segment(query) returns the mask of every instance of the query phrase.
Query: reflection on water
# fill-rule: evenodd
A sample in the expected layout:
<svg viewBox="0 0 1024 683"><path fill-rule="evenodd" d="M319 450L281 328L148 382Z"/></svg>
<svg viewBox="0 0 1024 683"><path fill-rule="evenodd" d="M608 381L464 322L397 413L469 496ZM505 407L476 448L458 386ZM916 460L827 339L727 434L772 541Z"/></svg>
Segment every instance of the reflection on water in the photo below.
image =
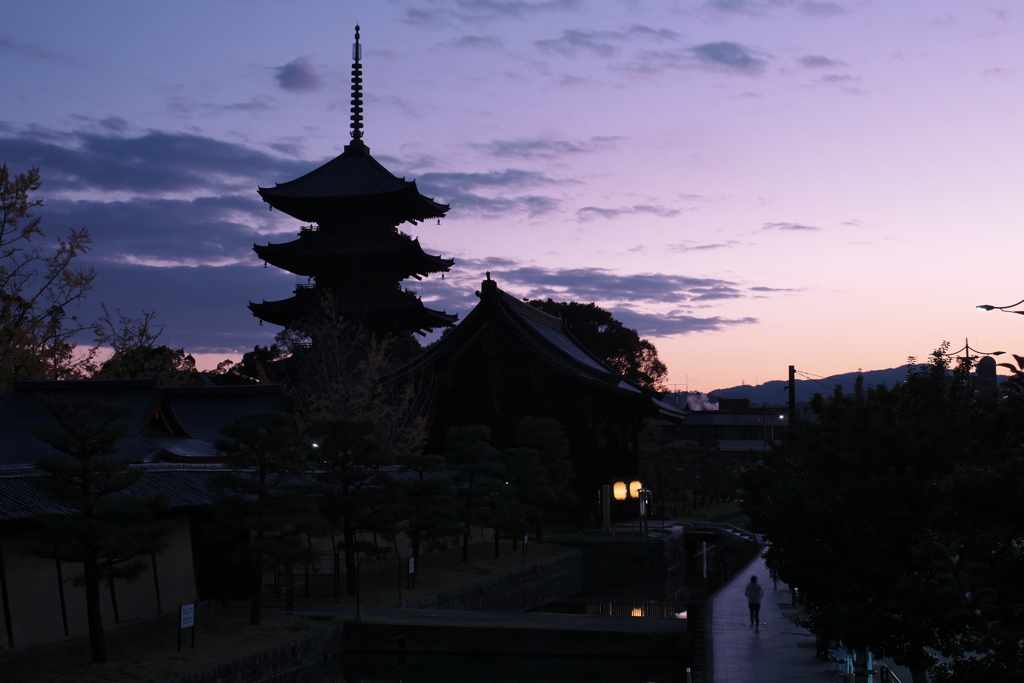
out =
<svg viewBox="0 0 1024 683"><path fill-rule="evenodd" d="M611 683L677 683L685 678L685 663L680 659L669 656L662 659L629 659L590 657L559 657L528 655L518 656L483 655L477 656L462 656L419 654L347 654L331 661L313 677L298 679L306 683L346 683L360 681L364 683L466 681L505 683L517 681L534 683L576 681L605 681Z"/></svg>
<svg viewBox="0 0 1024 683"><path fill-rule="evenodd" d="M575 614L644 617L686 619L687 615L685 603L645 600L607 600L601 601L590 599L571 598L564 600L550 603L530 611L544 613Z"/></svg>

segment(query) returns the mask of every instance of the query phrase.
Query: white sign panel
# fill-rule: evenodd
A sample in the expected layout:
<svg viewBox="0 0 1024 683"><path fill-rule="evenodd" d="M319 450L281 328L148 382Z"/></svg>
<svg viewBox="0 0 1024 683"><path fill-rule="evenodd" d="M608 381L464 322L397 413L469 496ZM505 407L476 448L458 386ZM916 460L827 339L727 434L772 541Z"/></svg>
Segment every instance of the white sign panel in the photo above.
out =
<svg viewBox="0 0 1024 683"><path fill-rule="evenodd" d="M180 628L183 629L193 627L195 623L195 604L186 604L180 606L181 622Z"/></svg>

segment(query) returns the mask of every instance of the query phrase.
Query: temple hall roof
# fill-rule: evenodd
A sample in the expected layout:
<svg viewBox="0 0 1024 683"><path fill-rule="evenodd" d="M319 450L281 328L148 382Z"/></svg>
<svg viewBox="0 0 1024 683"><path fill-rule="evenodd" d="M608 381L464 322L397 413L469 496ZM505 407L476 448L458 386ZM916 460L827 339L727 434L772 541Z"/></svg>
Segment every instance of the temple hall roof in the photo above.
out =
<svg viewBox="0 0 1024 683"><path fill-rule="evenodd" d="M51 422L39 409L39 401L50 399L62 400L88 396L106 401L129 404L132 408L122 420L127 426L128 435L117 443L117 454L131 463L210 461L219 457L215 446L223 426L245 414L284 411L288 406L288 399L280 385L247 385L216 387L159 387L155 379L120 380L16 381L0 402L0 468L32 465L41 458L63 455L35 436L34 430Z"/></svg>
<svg viewBox="0 0 1024 683"><path fill-rule="evenodd" d="M554 371L599 390L611 392L647 403L652 413L682 421L682 413L659 400L656 393L643 389L603 363L577 341L561 319L550 315L500 290L489 276L481 285L480 301L457 327L433 344L419 357L390 375L389 380L394 381L422 370L455 361L467 345L472 343L483 326L489 324L499 324L503 336L514 339L535 358Z"/></svg>

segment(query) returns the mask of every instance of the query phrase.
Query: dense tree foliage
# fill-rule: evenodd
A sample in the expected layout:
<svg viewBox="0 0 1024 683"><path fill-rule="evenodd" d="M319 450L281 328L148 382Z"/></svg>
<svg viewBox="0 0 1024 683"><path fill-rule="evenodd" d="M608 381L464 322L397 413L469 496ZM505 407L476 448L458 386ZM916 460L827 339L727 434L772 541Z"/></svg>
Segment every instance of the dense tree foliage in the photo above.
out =
<svg viewBox="0 0 1024 683"><path fill-rule="evenodd" d="M233 385L263 383L275 381L273 364L289 356L290 352L276 343L267 346L255 345L253 349L245 353L237 363L230 360L221 361L211 379L215 385Z"/></svg>
<svg viewBox="0 0 1024 683"><path fill-rule="evenodd" d="M571 488L571 481L575 476L569 457L569 440L564 430L555 419L526 416L515 425L515 446L534 451L537 462L533 461L534 456L530 455L528 459L528 468L513 464L512 475L519 483L519 495L526 504L527 520L533 524L538 542L544 542L544 520L550 514L570 508L577 500Z"/></svg>
<svg viewBox="0 0 1024 683"><path fill-rule="evenodd" d="M865 390L859 381L851 396L838 389L828 400L817 395L811 405L812 417L793 426L783 444L765 456L765 465L749 472L747 505L757 527L774 541L767 560L782 579L799 588L805 600L801 621L820 635L859 650L871 650L911 668L915 682L925 681L936 651L948 656L958 682L1021 680L1024 586L1019 580L1024 566L1022 518L1024 481L1021 446L1021 401L1007 392L978 394L971 384L968 364L951 370L942 354L923 370L911 369L902 384Z"/></svg>
<svg viewBox="0 0 1024 683"><path fill-rule="evenodd" d="M641 338L636 330L626 327L609 312L592 303L560 302L548 300L531 300L527 303L551 315L562 318L575 338L588 350L603 362L639 385L657 391L666 390L667 367L658 357L656 348L649 340Z"/></svg>
<svg viewBox="0 0 1024 683"><path fill-rule="evenodd" d="M70 510L70 514L39 517L41 528L32 546L33 554L82 565L82 574L74 580L85 588L88 626L93 662L105 662L108 658L100 604L100 584L104 580L137 578L146 566L137 556L156 553L163 545L161 538L168 529L155 518L164 505L160 499L142 500L117 495L139 480L144 472L140 469L130 468L124 459L116 455L117 442L127 435L128 428L123 419L131 406L88 397L71 400L49 400L41 403L40 408L51 420L50 424L37 430L36 435L64 455L42 459L36 465L44 474L36 482L37 487Z"/></svg>
<svg viewBox="0 0 1024 683"><path fill-rule="evenodd" d="M396 459L407 475L397 480L401 486L402 498L397 502L400 507L395 516L402 520L401 529L408 539L416 567L423 568L419 557L423 548L430 550L443 550L447 548L449 538L457 537L461 529L458 513L459 500L452 481L445 470L446 464L442 456L419 452L407 454Z"/></svg>
<svg viewBox="0 0 1024 683"><path fill-rule="evenodd" d="M288 567L309 560L310 552L303 533L303 524L312 515L305 477L301 476L308 466L293 415L278 413L244 415L223 428L224 438L218 442L218 449L225 453L231 469L216 476L212 481L221 496L218 505L218 522L225 538L245 538L249 541L234 549L243 554L249 567L248 592L250 599L250 624L259 624L261 619L263 579L266 571L274 567Z"/></svg>
<svg viewBox="0 0 1024 683"><path fill-rule="evenodd" d="M361 556L377 557L384 551L362 539L376 534L392 539L398 532L397 501L391 500L398 491L384 470L421 454L427 435L427 416L431 394L428 386L414 380L401 384L387 384L381 380L399 361L394 354L404 348L404 339L378 336L365 327L340 317L328 294L318 310L289 341L291 355L281 366L293 397L304 442L318 444L313 459L322 490L323 510L331 525L335 551L344 551L349 594L356 592L356 565Z"/></svg>
<svg viewBox="0 0 1024 683"><path fill-rule="evenodd" d="M104 314L92 325L97 344L112 349L112 354L91 377L95 379L113 379L156 378L161 386L197 385L202 383L202 378L196 367L194 358L181 348L175 349L157 343L164 328L155 324L156 314L150 311L142 311L141 316L136 318L123 314L119 309L112 312L104 303L103 308Z"/></svg>
<svg viewBox="0 0 1024 683"><path fill-rule="evenodd" d="M498 451L491 444L491 430L482 425L452 426L445 433L445 460L448 468L454 472L453 477L461 504L459 513L463 528L463 562L467 562L472 524L491 522L493 509L489 504L489 497L498 494L503 482L503 470Z"/></svg>
<svg viewBox="0 0 1024 683"><path fill-rule="evenodd" d="M77 257L88 251L91 240L87 229L73 230L57 240L48 240L41 226L41 219L32 213L44 203L33 196L41 185L40 170L36 168L13 176L5 162L0 167L0 390L6 388L14 378L43 379L63 379L80 377L89 359L76 356L71 337L83 329L73 311L92 286L95 276L92 269L78 264Z"/></svg>

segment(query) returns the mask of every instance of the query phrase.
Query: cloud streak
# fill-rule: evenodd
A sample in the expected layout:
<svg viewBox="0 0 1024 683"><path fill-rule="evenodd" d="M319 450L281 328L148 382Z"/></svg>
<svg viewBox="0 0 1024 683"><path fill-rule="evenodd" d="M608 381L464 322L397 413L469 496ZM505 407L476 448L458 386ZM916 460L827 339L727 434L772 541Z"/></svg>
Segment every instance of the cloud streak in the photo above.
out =
<svg viewBox="0 0 1024 683"><path fill-rule="evenodd" d="M733 248L741 245L741 242L733 240L728 240L724 242L714 243L680 243L667 245L666 249L672 252L678 253L682 253L698 251L708 251Z"/></svg>
<svg viewBox="0 0 1024 683"><path fill-rule="evenodd" d="M240 145L195 135L154 131L135 137L96 134L82 131L60 134L36 129L16 136L0 138L0 157L14 167L41 166L48 193L72 191L146 193L254 191L254 182L267 185L276 180L288 180L308 172L317 162L286 160Z"/></svg>
<svg viewBox="0 0 1024 683"><path fill-rule="evenodd" d="M563 140L548 138L542 138L511 140L495 140L487 143L470 145L495 157L504 158L522 158L527 159L536 158L551 159L562 155L581 154L587 154L612 149L625 138L620 136L597 136L584 140Z"/></svg>
<svg viewBox="0 0 1024 683"><path fill-rule="evenodd" d="M761 230L766 231L778 230L779 231L821 231L822 228L803 224L788 222L767 222L762 225Z"/></svg>
<svg viewBox="0 0 1024 683"><path fill-rule="evenodd" d="M631 25L620 31L576 29L565 29L559 38L537 40L533 44L547 54L569 57L576 57L590 55L605 58L613 57L619 53L619 44L637 40L676 41L680 34L668 29L657 29L642 25Z"/></svg>
<svg viewBox="0 0 1024 683"><path fill-rule="evenodd" d="M520 214L533 218L552 213L558 210L560 203L556 198L538 194L524 194L510 196L508 192L555 185L567 182L551 178L539 172L514 169L483 173L457 173L431 172L423 174L418 178L418 184L425 194L435 193L445 201L458 206L460 213L471 213L488 217L496 217ZM487 195L498 191L498 196Z"/></svg>
<svg viewBox="0 0 1024 683"><path fill-rule="evenodd" d="M756 55L754 51L738 43L726 41L700 44L689 49L696 61L706 69L753 75L759 74L765 70L767 62Z"/></svg>
<svg viewBox="0 0 1024 683"><path fill-rule="evenodd" d="M454 20L469 23L477 23L511 19L526 20L532 15L550 12L574 12L582 7L581 0L543 0L536 2L525 0L432 0L406 9L403 17L405 22L415 25L431 25L445 23Z"/></svg>
<svg viewBox="0 0 1024 683"><path fill-rule="evenodd" d="M714 12L726 14L733 14L757 16L764 16L770 13L785 9L794 8L801 14L813 17L832 17L845 14L849 11L841 4L825 0L805 0L798 2L794 0L708 0L703 5Z"/></svg>
<svg viewBox="0 0 1024 683"><path fill-rule="evenodd" d="M675 216L681 214L679 210L653 205L635 205L631 207L615 208L606 208L590 206L579 209L576 213L577 219L583 222L587 222L599 219L611 219L620 217L624 215L649 214L664 218Z"/></svg>
<svg viewBox="0 0 1024 683"><path fill-rule="evenodd" d="M282 66L275 69L275 79L281 88L290 92L314 92L320 90L323 85L323 81L310 61L305 57L300 57Z"/></svg>
<svg viewBox="0 0 1024 683"><path fill-rule="evenodd" d="M846 63L840 60L836 60L822 55L806 55L798 60L800 64L806 68L812 69L827 68L836 68L845 67Z"/></svg>
<svg viewBox="0 0 1024 683"><path fill-rule="evenodd" d="M728 41L715 41L682 48L643 51L636 60L622 67L629 71L646 74L652 74L667 70L686 69L738 75L758 76L765 72L768 66L768 55L760 51L736 42Z"/></svg>
<svg viewBox="0 0 1024 683"><path fill-rule="evenodd" d="M656 273L638 274L617 274L605 269L563 269L526 266L510 259L491 258L458 260L449 278L443 281L436 278L418 283L420 293L434 305L466 315L477 300L465 282L476 283L488 271L506 293L516 297L564 301L593 302L610 311L625 324L638 330L641 335L662 337L690 333L724 330L732 326L755 324L759 320L751 315L737 318L702 315L697 311L720 300L763 298L774 293L785 294L790 290L776 290L766 287L747 287L734 281Z"/></svg>

